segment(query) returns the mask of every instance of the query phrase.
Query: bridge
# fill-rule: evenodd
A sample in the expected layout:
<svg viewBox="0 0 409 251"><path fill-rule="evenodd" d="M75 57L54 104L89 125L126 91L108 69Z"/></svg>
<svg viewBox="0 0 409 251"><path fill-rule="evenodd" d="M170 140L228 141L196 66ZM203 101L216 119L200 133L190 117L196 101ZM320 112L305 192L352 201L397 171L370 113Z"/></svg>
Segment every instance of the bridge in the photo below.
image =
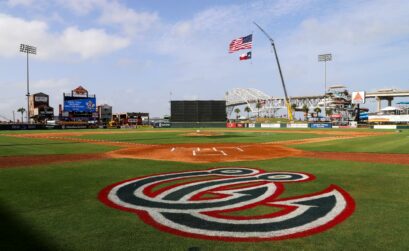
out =
<svg viewBox="0 0 409 251"><path fill-rule="evenodd" d="M237 88L227 91L225 97L228 115L230 116L236 106L247 105L253 114L258 114L262 116L266 115L269 116L273 115L280 109L286 109L285 100L284 98L274 97L270 96L263 92L254 88ZM377 110L379 111L382 109L381 104L382 100L388 100L388 106L391 106L394 98L401 97L409 97L409 91L398 90L394 89L381 89L374 92L367 92L365 96L368 99L376 99L377 103ZM301 110L306 105L311 110L323 104L325 102L324 95L317 95L313 96L299 96L289 97L291 105L295 105L296 110ZM327 96L327 103L329 97Z"/></svg>
<svg viewBox="0 0 409 251"><path fill-rule="evenodd" d="M392 102L394 98L399 97L409 97L409 90L405 91L393 89L381 89L375 92L369 92L365 94L365 98L368 99L375 98L377 102L377 108L378 112L382 110L381 104L382 100L387 100L388 102L388 106L392 106Z"/></svg>
<svg viewBox="0 0 409 251"><path fill-rule="evenodd" d="M250 109L253 114L258 114L262 116L266 115L269 116L273 115L280 109L286 109L285 98L273 97L268 95L261 91L254 88L237 88L227 91L225 97L226 103L228 116L234 111L234 107L242 105L247 105ZM295 104L295 109L302 109L306 105L309 109L313 109L317 107L320 102L324 102L324 95L320 95L316 96L299 96L289 97L291 104Z"/></svg>

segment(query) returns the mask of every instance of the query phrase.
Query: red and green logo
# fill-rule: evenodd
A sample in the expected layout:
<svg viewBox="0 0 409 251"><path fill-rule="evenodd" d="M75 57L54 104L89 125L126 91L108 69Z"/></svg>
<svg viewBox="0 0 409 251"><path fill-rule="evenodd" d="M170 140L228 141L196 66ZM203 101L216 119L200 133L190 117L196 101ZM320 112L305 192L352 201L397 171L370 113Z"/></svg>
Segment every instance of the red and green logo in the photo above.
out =
<svg viewBox="0 0 409 251"><path fill-rule="evenodd" d="M99 197L102 202L111 207L135 213L145 222L163 231L183 236L213 240L234 241L255 241L278 240L308 236L328 229L340 223L353 213L355 206L353 199L347 192L335 185L331 185L323 191L296 197L286 198L279 198L284 191L284 184L288 183L309 181L316 178L311 174L296 172L267 172L258 169L239 167L225 167L206 170L161 174L136 178L111 185L101 191ZM259 215L244 216L236 213L257 207L258 206L271 207L272 211Z"/></svg>

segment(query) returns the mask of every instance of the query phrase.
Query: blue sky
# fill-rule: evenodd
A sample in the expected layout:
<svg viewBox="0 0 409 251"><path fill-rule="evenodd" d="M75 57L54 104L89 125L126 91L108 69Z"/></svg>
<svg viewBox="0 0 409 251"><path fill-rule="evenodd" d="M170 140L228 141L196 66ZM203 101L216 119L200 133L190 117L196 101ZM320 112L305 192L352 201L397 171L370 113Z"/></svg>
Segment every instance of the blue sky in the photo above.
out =
<svg viewBox="0 0 409 251"><path fill-rule="evenodd" d="M321 94L324 88L323 78L324 66L317 62L317 54L331 52L334 60L327 65L328 84L344 84L352 90L362 90L371 91L382 88L409 89L409 1L381 1L271 0L239 1L217 0L186 1L154 0L133 1L83 0L2 0L0 4L0 87L2 91L0 102L0 115L11 118L13 110L26 106L25 95L26 91L25 58L19 51L19 43L28 43L38 47L38 55L30 57L30 93L44 92L50 95L51 105L57 109L62 100L62 93L81 85L97 95L97 102L111 104L116 112L136 111L150 112L152 116L162 116L169 113L169 93L172 92L172 99L222 99L227 90L238 87L256 88L272 96L281 97L283 93L276 65L268 41L252 23L253 19L266 29L275 40L288 90L290 96ZM228 54L228 45L232 39L253 33L253 57L252 61L238 61L239 53Z"/></svg>

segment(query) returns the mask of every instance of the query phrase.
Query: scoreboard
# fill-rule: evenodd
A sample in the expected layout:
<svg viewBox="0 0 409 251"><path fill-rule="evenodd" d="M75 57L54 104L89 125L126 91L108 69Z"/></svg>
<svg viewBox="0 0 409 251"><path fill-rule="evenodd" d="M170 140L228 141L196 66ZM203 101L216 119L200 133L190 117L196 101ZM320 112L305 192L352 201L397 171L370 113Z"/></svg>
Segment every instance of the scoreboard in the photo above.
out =
<svg viewBox="0 0 409 251"><path fill-rule="evenodd" d="M196 101L171 101L171 122L225 122L227 117L226 110L226 100L198 100Z"/></svg>

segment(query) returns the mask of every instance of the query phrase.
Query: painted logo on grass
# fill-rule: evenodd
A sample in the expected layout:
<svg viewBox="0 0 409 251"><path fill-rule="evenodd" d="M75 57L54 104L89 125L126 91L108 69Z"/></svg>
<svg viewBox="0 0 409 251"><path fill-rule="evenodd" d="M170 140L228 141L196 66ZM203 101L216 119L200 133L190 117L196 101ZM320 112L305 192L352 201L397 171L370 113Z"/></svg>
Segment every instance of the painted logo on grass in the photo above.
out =
<svg viewBox="0 0 409 251"><path fill-rule="evenodd" d="M348 193L336 185L332 185L320 192L289 198L278 198L284 191L284 183L311 181L315 178L312 174L293 172L266 172L258 169L238 167L226 167L206 170L161 174L127 180L107 187L101 191L99 197L102 202L111 207L135 213L145 222L161 230L174 234L197 238L230 241L253 241L278 240L305 236L320 232L332 227L341 222L351 215L354 209L354 201Z"/></svg>

